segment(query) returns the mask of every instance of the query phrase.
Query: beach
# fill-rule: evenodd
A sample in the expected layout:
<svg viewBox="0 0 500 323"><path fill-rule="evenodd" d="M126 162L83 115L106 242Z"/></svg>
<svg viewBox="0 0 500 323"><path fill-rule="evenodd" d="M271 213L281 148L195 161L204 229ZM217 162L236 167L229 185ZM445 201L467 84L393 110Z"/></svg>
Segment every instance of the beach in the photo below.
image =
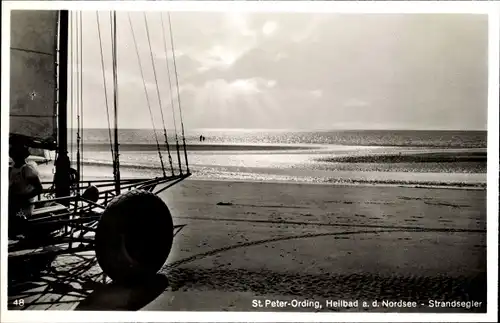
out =
<svg viewBox="0 0 500 323"><path fill-rule="evenodd" d="M424 132L398 131L280 133L232 132L221 135L206 133L207 143L196 142L196 135L188 141L186 156L183 150L161 151L146 141L150 131L130 131L121 132L120 178L153 178L162 176L160 155L167 175L187 170L187 155L191 176L160 194L172 213L174 224L178 225L171 253L164 267L152 281L133 288L115 285L103 276L92 252L67 255L53 259L34 276L18 279L10 284L9 299L25 299L24 309L207 311L312 311L486 312L486 160L485 133L469 132ZM81 153L80 175L83 180L113 179L111 156L104 131L89 131ZM49 188L53 177L53 163L37 165L41 178ZM73 167L77 168L75 154L71 154Z"/></svg>
<svg viewBox="0 0 500 323"><path fill-rule="evenodd" d="M72 280L60 273L73 270L82 258L60 257L52 264L59 276L47 271L45 278L32 281L40 291L25 299L28 309L127 310L169 310L248 311L260 310L275 311L356 311L485 312L486 292L486 190L440 189L382 186L269 183L250 181L209 181L188 179L161 194L172 212L175 224L185 225L175 237L172 251L160 276L168 278L166 282L149 287L131 289L95 283L99 268L94 262ZM481 302L481 306L469 308L433 308L428 305L429 300L468 302ZM290 304L305 300L326 304L327 300L359 301L358 307L323 305L320 310L313 305L304 307ZM362 307L362 300L371 303L375 301L397 302L393 307ZM280 307L258 306L258 302L281 300L289 305ZM416 308L396 306L398 301L417 302ZM61 290L60 284L71 286L72 292ZM60 277L59 285L54 285L55 277Z"/></svg>
<svg viewBox="0 0 500 323"><path fill-rule="evenodd" d="M187 225L175 242L166 272L169 277L172 292L160 297L146 308L153 310L169 304L170 295L174 298L170 306L193 310L253 310L251 299L291 299L324 301L330 299L353 301L417 301L420 310L433 311L427 306L419 306L431 300L452 301L476 300L485 303L486 280L485 275L486 257L485 240L485 191L442 190L384 187L353 187L268 183L190 181L168 192L166 198L177 217L176 222ZM200 291L200 296L183 300L183 295L195 293ZM211 304L209 296L221 292ZM207 306L200 309L198 301ZM409 310L402 307L391 310Z"/></svg>

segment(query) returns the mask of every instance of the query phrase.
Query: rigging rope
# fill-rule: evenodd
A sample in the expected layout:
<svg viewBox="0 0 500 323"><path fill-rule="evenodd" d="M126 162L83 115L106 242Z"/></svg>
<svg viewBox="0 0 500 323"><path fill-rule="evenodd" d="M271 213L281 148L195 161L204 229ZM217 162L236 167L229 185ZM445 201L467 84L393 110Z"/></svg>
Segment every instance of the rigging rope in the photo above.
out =
<svg viewBox="0 0 500 323"><path fill-rule="evenodd" d="M171 168L172 175L174 175L174 171L173 164L168 141L166 127L164 118L162 105L160 92L159 89L157 77L155 64L152 49L149 30L146 13L144 11L144 19L146 30L147 38L149 46L150 54L151 59L153 68L153 72L155 80L157 94L159 103L159 107L162 121L165 140L165 144L167 149L169 161ZM164 176L166 176L164 169L163 172Z"/></svg>
<svg viewBox="0 0 500 323"><path fill-rule="evenodd" d="M114 162L116 166L114 175L115 179L115 186L116 194L119 195L120 193L120 174L119 163L118 140L118 90L117 67L117 43L116 39L117 35L116 24L116 11L113 11L113 13L110 12L110 22L112 21L111 29L112 33L112 41L113 75L113 80L114 88L113 86L114 102L114 118L115 150L115 160Z"/></svg>
<svg viewBox="0 0 500 323"><path fill-rule="evenodd" d="M78 11L75 16L76 16L75 23L75 45L76 49L75 53L76 73L75 72L76 80L76 89L75 94L77 118L77 157L76 155L77 161L77 171L80 175L81 171L81 157L80 153L81 147L81 133L80 102L79 98L80 94L80 79L79 75L80 69L78 65L82 63L79 60L79 29L78 31L79 25L79 21L81 18Z"/></svg>
<svg viewBox="0 0 500 323"><path fill-rule="evenodd" d="M115 167L114 163L115 159L112 142L111 125L110 120L108 99L107 88L106 76L104 63L104 59L101 33L99 13L100 12L96 11L97 26L100 50L101 63L102 73L104 85L104 93L106 105L106 112L108 128L109 140L111 153L113 161L113 166Z"/></svg>
<svg viewBox="0 0 500 323"><path fill-rule="evenodd" d="M168 58L167 41L165 33L165 29L164 24L163 15L164 14L160 13L163 41L164 45L165 57L167 69L168 79L169 83L170 97L172 111L174 127L177 155L179 167L180 174L182 175L182 164L180 154L180 149L179 144L176 118L175 113L175 109L173 97L173 93L169 60Z"/></svg>
<svg viewBox="0 0 500 323"><path fill-rule="evenodd" d="M73 91L74 90L73 83L74 79L73 66L73 36L74 38L73 29L73 12L70 12L69 22L71 39L70 48L71 57L70 62L71 62L70 79L70 93L69 93L71 105L70 116L70 125L71 129L70 138L70 163L72 163L73 159L73 129L74 123L73 125L74 119L74 109L73 102L74 104Z"/></svg>
<svg viewBox="0 0 500 323"><path fill-rule="evenodd" d="M173 35L171 21L170 12L168 12L168 20L169 24L170 36L172 52L174 68L175 78L176 80L177 96L179 108L182 135L184 151L186 166L187 172L189 175L189 168L187 154L185 137L184 126L182 115L181 101L180 96L178 78L177 68L176 64L175 53L173 38Z"/></svg>
<svg viewBox="0 0 500 323"><path fill-rule="evenodd" d="M84 149L84 121L83 98L83 21L83 14L81 10L80 13L80 31L79 29L80 35L80 88L81 86L80 93L80 102L81 124L82 122L81 131L82 135L81 142L81 154L83 157ZM81 169L81 174L79 171L79 175L83 176L83 164L82 162Z"/></svg>
<svg viewBox="0 0 500 323"><path fill-rule="evenodd" d="M162 169L164 173L164 165L160 147L156 130L155 126L152 112L148 93L145 80L139 53L132 22L131 20L130 13L128 13L128 19L131 30L137 56L140 70L144 89L146 95L146 99L148 107L150 114L152 124L155 138L158 152Z"/></svg>

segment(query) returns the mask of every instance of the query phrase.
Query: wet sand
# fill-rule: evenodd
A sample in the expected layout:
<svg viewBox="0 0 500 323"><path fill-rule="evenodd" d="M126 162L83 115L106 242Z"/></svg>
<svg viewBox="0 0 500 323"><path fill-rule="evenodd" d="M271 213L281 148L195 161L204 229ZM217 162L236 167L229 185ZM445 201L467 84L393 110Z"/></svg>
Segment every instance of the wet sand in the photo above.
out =
<svg viewBox="0 0 500 323"><path fill-rule="evenodd" d="M163 285L154 284L155 288L125 290L115 287L96 287L96 283L66 283L62 277L57 286L60 295L61 284L70 284L73 296L49 296L57 290L55 286L38 284L42 299L34 291L29 309L129 310L252 311L361 311L486 312L486 190L416 188L387 186L352 186L187 180L162 193L174 217L174 223L187 225L175 236L172 252L161 274L169 280ZM450 301L474 301L482 303L474 308L429 308L429 300ZM98 266L90 262L89 275L79 271L78 276L97 277ZM328 306L327 301L359 301L358 305ZM416 309L398 307L397 301L416 301ZM372 306L374 300L397 302L393 307ZM265 301L283 300L284 307L273 307ZM52 266L70 263L67 256L54 261ZM305 301L306 308L292 300ZM370 306L363 308L362 301L367 301ZM37 299L46 300L37 307ZM53 301L50 306L45 305L48 299ZM314 308L316 300L322 308ZM16 296L9 292L9 299ZM31 284L38 283L34 277ZM77 298L75 289L80 291Z"/></svg>
<svg viewBox="0 0 500 323"><path fill-rule="evenodd" d="M454 311L485 311L486 291L486 195L484 190L457 190L370 186L341 186L265 183L187 181L165 193L165 198L176 217L175 223L187 225L174 240L174 248L164 272L169 279L169 287L165 293L147 306L144 310L260 310L405 311L412 310L407 308L362 307L362 301L417 301L417 311L445 312ZM429 307L429 300L450 301L482 301L482 307L470 309L438 309ZM358 308L332 307L326 309L326 300L359 301ZM291 303L283 307L258 307L257 300L287 300ZM319 301L323 309L311 308L294 307L292 300Z"/></svg>

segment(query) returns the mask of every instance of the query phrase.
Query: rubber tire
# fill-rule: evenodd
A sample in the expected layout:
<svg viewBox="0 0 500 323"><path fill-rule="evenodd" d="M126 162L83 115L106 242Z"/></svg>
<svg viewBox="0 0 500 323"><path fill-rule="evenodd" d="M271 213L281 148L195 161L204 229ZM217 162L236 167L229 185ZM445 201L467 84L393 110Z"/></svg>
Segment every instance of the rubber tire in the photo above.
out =
<svg viewBox="0 0 500 323"><path fill-rule="evenodd" d="M95 236L95 249L97 261L105 274L117 283L132 284L147 280L156 274L165 263L171 250L173 241L173 223L170 211L165 203L157 196L150 192L142 190L132 190L118 196L109 202L99 221Z"/></svg>

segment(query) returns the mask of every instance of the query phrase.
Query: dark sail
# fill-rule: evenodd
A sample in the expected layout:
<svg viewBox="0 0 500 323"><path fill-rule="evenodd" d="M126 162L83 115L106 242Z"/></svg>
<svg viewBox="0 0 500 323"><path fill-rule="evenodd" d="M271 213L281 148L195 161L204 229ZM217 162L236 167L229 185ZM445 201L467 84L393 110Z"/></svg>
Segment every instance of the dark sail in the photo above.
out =
<svg viewBox="0 0 500 323"><path fill-rule="evenodd" d="M10 85L10 136L26 140L29 146L52 150L56 149L57 135L57 73L58 11L40 10L15 10L11 12Z"/></svg>

